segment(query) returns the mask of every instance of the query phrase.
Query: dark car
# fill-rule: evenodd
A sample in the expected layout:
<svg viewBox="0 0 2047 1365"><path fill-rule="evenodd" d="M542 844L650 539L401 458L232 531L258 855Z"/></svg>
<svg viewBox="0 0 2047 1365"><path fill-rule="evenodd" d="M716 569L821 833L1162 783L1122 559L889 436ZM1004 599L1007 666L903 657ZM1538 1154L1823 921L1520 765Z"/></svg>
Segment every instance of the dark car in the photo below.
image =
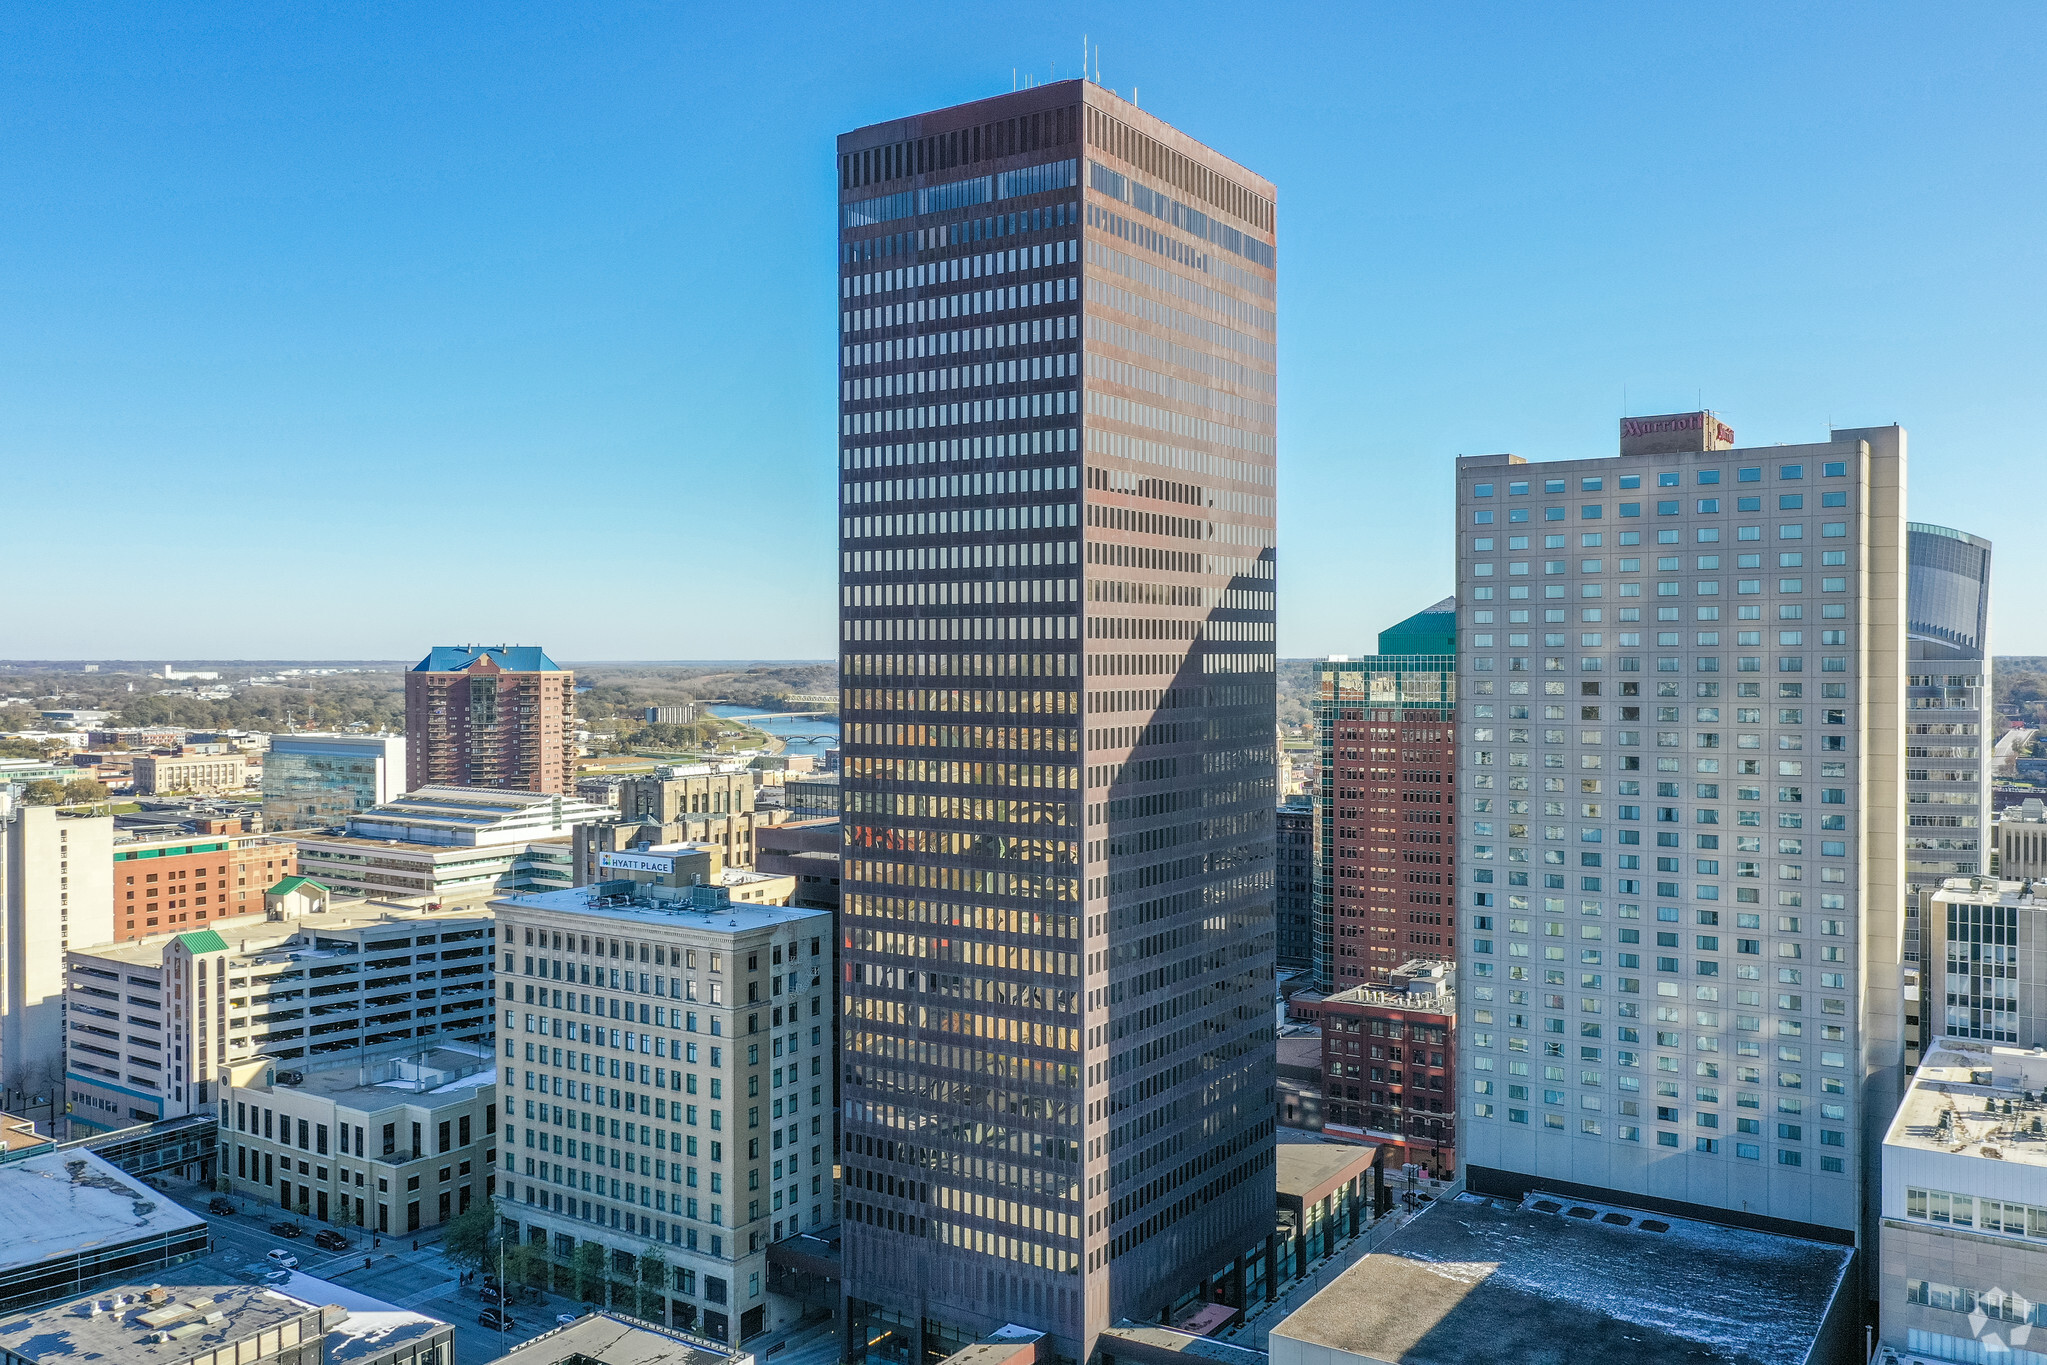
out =
<svg viewBox="0 0 2047 1365"><path fill-rule="evenodd" d="M494 1330L515 1330L517 1325L508 1314L496 1307L487 1307L481 1311L478 1317L479 1325Z"/></svg>
<svg viewBox="0 0 2047 1365"><path fill-rule="evenodd" d="M208 1208L209 1213L222 1216L233 1215L238 1211L235 1205L227 1199L222 1197L215 1197L209 1201Z"/></svg>
<svg viewBox="0 0 2047 1365"><path fill-rule="evenodd" d="M299 1224L291 1222L275 1222L270 1225L269 1230L274 1235L285 1238L298 1238L303 1236L303 1229Z"/></svg>
<svg viewBox="0 0 2047 1365"><path fill-rule="evenodd" d="M480 1291L480 1296L484 1302L494 1304L505 1304L510 1301L507 1293L496 1285L486 1284Z"/></svg>
<svg viewBox="0 0 2047 1365"><path fill-rule="evenodd" d="M336 1251L347 1250L352 1245L348 1237L337 1230L327 1229L316 1234L313 1240L318 1247Z"/></svg>

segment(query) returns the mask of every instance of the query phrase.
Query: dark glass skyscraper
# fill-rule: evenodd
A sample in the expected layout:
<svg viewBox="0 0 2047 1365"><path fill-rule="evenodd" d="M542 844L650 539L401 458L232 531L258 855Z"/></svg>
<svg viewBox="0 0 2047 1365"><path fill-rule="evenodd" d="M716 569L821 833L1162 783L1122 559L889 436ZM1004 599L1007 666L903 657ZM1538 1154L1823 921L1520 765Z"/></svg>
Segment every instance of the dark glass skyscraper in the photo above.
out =
<svg viewBox="0 0 2047 1365"><path fill-rule="evenodd" d="M1257 1291L1273 1209L1274 419L1274 205L1271 185L1095 85L1071 81L854 131L840 139L842 666L844 694L843 1141L849 1348L870 1358L920 1365L1011 1321L1048 1332L1058 1356L1082 1359L1109 1322Z"/></svg>

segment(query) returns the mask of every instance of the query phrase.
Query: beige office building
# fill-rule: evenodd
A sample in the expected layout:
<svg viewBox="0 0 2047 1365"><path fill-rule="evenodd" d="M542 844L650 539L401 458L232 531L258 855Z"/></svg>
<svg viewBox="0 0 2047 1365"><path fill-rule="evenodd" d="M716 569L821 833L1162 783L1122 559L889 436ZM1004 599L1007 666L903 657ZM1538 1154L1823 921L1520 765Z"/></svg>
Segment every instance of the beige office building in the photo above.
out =
<svg viewBox="0 0 2047 1365"><path fill-rule="evenodd" d="M1735 449L1732 432L1709 412L1623 420L1620 456L1532 464L1511 454L1459 458L1457 472L1460 736L1458 864L1462 1169L1474 1190L1513 1196L1530 1188L1870 1247L1881 1136L1902 1090L1906 433L1895 427L1833 431L1824 443Z"/></svg>

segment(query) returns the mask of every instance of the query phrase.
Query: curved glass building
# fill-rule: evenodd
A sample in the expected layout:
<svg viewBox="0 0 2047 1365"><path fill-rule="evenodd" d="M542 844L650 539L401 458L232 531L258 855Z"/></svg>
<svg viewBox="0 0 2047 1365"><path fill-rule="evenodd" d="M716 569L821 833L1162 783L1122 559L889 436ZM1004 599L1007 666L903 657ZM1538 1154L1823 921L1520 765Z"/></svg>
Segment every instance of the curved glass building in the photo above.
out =
<svg viewBox="0 0 2047 1365"><path fill-rule="evenodd" d="M1991 668L1988 644L1991 544L1983 538L1943 526L1908 522L1907 857L1907 882L1912 889L1935 888L1944 877L1987 874L1991 716ZM1917 923L1910 922L1905 947L1908 961L1917 958Z"/></svg>

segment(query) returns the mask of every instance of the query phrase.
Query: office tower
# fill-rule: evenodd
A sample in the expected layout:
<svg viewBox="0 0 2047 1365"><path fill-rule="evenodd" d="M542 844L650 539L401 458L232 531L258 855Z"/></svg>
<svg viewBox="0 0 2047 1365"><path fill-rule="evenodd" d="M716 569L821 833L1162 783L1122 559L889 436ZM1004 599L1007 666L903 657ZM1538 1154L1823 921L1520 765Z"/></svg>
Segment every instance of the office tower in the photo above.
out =
<svg viewBox="0 0 2047 1365"><path fill-rule="evenodd" d="M1313 967L1313 919L1316 867L1315 811L1313 799L1303 793L1287 797L1277 806L1275 822L1275 947L1277 968L1282 971L1298 971Z"/></svg>
<svg viewBox="0 0 2047 1365"><path fill-rule="evenodd" d="M1320 843L1315 912L1316 978L1333 992L1389 984L1402 964L1417 956L1454 960L1456 626L1454 599L1437 603L1380 634L1377 655L1356 660L1337 655L1318 665L1316 713L1320 754Z"/></svg>
<svg viewBox="0 0 2047 1365"><path fill-rule="evenodd" d="M1083 1360L1101 1327L1257 1285L1273 1208L1272 825L1276 797L1273 627L1274 203L1270 184L1097 85L1070 81L869 127L840 138L842 606L846 1168L865 1214L846 1225L845 1264L852 1350L905 1363L1012 1321L1049 1332L1057 1355Z"/></svg>
<svg viewBox="0 0 2047 1365"><path fill-rule="evenodd" d="M463 646L437 647L405 676L407 791L431 785L468 786L567 794L572 788L575 768L574 673L560 668L537 646Z"/></svg>
<svg viewBox="0 0 2047 1365"><path fill-rule="evenodd" d="M1994 732L1988 623L1991 548L1989 541L1945 527L1909 522L1907 620L1907 883L1911 894L1935 888L1946 878L1989 874L1990 764L1985 746ZM1909 895L1905 960L1920 961L1917 895Z"/></svg>
<svg viewBox="0 0 2047 1365"><path fill-rule="evenodd" d="M398 797L406 777L406 742L403 736L330 734L275 734L262 760L263 818L268 831L335 827L357 813Z"/></svg>
<svg viewBox="0 0 2047 1365"><path fill-rule="evenodd" d="M774 1291L766 1257L770 1243L834 1223L832 924L830 912L739 902L725 891L635 869L614 882L496 901L504 1002L500 1210L507 1236L548 1251L560 1265L625 1265L641 1292L642 1314L734 1345L800 1319L805 1306Z"/></svg>
<svg viewBox="0 0 2047 1365"><path fill-rule="evenodd" d="M1998 875L2007 880L2047 880L2047 805L2038 798L2029 797L2017 805L2008 807L2000 813L1997 828L1999 857Z"/></svg>
<svg viewBox="0 0 2047 1365"><path fill-rule="evenodd" d="M113 936L112 818L66 815L50 807L15 807L0 796L0 889L4 889L4 939L0 959L0 1084L34 1094L50 1095L61 1081L65 1043L64 954L70 946L107 943Z"/></svg>
<svg viewBox="0 0 2047 1365"><path fill-rule="evenodd" d="M1620 456L1531 464L1508 454L1458 460L1459 739L1460 1084L1468 1084L1458 1130L1464 1172L1475 1190L1540 1188L1871 1247L1881 1134L1902 1091L1901 951L1904 855L1905 433L1896 427L1833 431L1827 443L1742 449L1710 412L1624 420Z"/></svg>

